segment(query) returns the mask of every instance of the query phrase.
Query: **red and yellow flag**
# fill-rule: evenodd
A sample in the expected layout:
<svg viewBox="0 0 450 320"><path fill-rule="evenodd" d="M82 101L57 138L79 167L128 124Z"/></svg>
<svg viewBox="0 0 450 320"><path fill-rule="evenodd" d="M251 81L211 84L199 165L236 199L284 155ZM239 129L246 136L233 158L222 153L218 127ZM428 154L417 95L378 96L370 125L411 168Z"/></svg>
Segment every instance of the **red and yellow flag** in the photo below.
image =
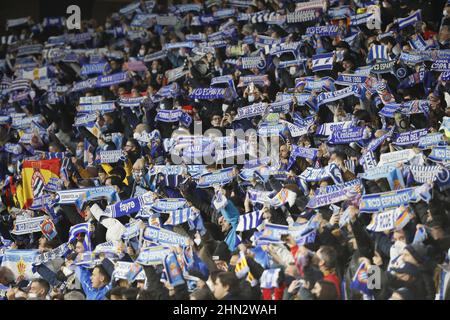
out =
<svg viewBox="0 0 450 320"><path fill-rule="evenodd" d="M29 208L32 204L34 199L43 195L44 187L48 182L50 178L59 178L61 165L60 163L60 159L52 159L48 160L27 160L23 162L22 171L22 182L23 208Z"/></svg>

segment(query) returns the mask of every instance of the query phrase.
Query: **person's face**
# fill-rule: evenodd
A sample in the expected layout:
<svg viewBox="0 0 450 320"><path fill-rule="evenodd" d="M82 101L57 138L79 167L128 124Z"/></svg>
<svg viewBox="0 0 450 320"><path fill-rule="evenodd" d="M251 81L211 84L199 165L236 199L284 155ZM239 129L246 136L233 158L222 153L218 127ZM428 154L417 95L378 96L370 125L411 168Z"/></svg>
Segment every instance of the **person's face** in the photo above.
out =
<svg viewBox="0 0 450 320"><path fill-rule="evenodd" d="M438 40L441 42L443 42L449 39L450 37L450 31L448 27L446 26L445 26L441 28L439 33L438 36Z"/></svg>
<svg viewBox="0 0 450 320"><path fill-rule="evenodd" d="M348 70L352 68L352 63L350 61L346 60L344 60L343 63L343 68L346 70Z"/></svg>
<svg viewBox="0 0 450 320"><path fill-rule="evenodd" d="M109 115L104 115L104 119L106 124L112 124L113 122L113 118Z"/></svg>
<svg viewBox="0 0 450 320"><path fill-rule="evenodd" d="M29 293L30 293L37 296L38 297L43 297L45 292L44 288L43 288L36 282L32 282L31 284Z"/></svg>
<svg viewBox="0 0 450 320"><path fill-rule="evenodd" d="M122 297L123 296L117 295L111 295L110 300L123 300Z"/></svg>
<svg viewBox="0 0 450 320"><path fill-rule="evenodd" d="M282 145L280 148L280 156L282 159L286 159L288 158L289 150L288 152L288 147L286 145Z"/></svg>
<svg viewBox="0 0 450 320"><path fill-rule="evenodd" d="M311 292L317 299L320 295L321 291L321 287L320 283L316 282L312 290L311 291Z"/></svg>
<svg viewBox="0 0 450 320"><path fill-rule="evenodd" d="M103 184L105 181L107 177L107 174L104 172L99 172L98 175L101 183Z"/></svg>
<svg viewBox="0 0 450 320"><path fill-rule="evenodd" d="M46 245L47 241L45 237L41 237L39 240L39 246L38 248L40 252L42 252L46 249Z"/></svg>
<svg viewBox="0 0 450 320"><path fill-rule="evenodd" d="M432 94L431 93L428 97L428 99L430 106L432 109L436 109L438 108L440 103L440 99Z"/></svg>
<svg viewBox="0 0 450 320"><path fill-rule="evenodd" d="M139 290L140 289L144 290L145 288L145 281L137 281L136 286Z"/></svg>
<svg viewBox="0 0 450 320"><path fill-rule="evenodd" d="M221 226L222 233L223 232L225 232L229 230L230 228L231 227L229 222L222 216L218 219L219 226Z"/></svg>
<svg viewBox="0 0 450 320"><path fill-rule="evenodd" d="M126 152L131 152L135 151L136 148L131 142L127 141L125 145L125 147L124 147Z"/></svg>
<svg viewBox="0 0 450 320"><path fill-rule="evenodd" d="M227 295L229 288L228 286L223 286L219 278L217 278L214 284L214 289L213 293L216 299L221 299Z"/></svg>
<svg viewBox="0 0 450 320"><path fill-rule="evenodd" d="M85 249L84 250L84 246L82 242L78 241L76 244L75 249L75 251L77 254L84 253Z"/></svg>
<svg viewBox="0 0 450 320"><path fill-rule="evenodd" d="M118 68L118 66L117 62L113 60L110 64L112 70L113 69L114 70Z"/></svg>
<svg viewBox="0 0 450 320"><path fill-rule="evenodd" d="M406 240L405 235L403 230L399 230L401 231L395 231L393 237L395 242L396 241L405 242L406 244Z"/></svg>
<svg viewBox="0 0 450 320"><path fill-rule="evenodd" d="M218 115L214 115L216 116L213 116L211 121L211 125L215 127L220 126L220 125L222 118L222 117Z"/></svg>
<svg viewBox="0 0 450 320"><path fill-rule="evenodd" d="M91 278L92 287L95 289L98 289L102 287L105 281L105 279L103 275L102 276L98 268L95 268L92 273Z"/></svg>
<svg viewBox="0 0 450 320"><path fill-rule="evenodd" d="M125 288L129 288L130 286L129 282L128 281L124 279L120 279L118 282L119 287Z"/></svg>
<svg viewBox="0 0 450 320"><path fill-rule="evenodd" d="M89 221L91 219L92 215L92 214L89 207L87 207L84 212L84 217L85 221Z"/></svg>

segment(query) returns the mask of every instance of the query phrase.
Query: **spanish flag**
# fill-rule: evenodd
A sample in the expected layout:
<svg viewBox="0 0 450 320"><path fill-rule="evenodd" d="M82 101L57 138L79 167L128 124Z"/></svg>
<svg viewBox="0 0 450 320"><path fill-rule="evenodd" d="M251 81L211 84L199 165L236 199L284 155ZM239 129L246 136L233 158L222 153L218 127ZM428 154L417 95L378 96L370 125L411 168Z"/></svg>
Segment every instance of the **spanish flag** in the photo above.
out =
<svg viewBox="0 0 450 320"><path fill-rule="evenodd" d="M44 186L46 185L51 178L59 178L61 164L59 159L51 159L49 160L27 160L23 162L22 171L22 192L24 204L23 203L23 208L29 208L32 204L35 197L39 197L43 195Z"/></svg>

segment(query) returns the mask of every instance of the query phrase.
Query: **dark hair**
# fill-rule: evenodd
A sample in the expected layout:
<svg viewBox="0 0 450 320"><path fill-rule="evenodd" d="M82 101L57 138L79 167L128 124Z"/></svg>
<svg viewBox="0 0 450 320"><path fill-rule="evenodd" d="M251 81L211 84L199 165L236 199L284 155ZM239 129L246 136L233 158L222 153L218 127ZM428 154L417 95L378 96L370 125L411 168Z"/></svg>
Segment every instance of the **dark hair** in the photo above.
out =
<svg viewBox="0 0 450 320"><path fill-rule="evenodd" d="M336 267L337 255L336 251L333 247L329 246L321 246L320 249L321 254L321 258L324 262L325 263L325 267L329 269L332 269Z"/></svg>
<svg viewBox="0 0 450 320"><path fill-rule="evenodd" d="M107 292L106 295L106 297L110 300L112 295L116 296L120 296L122 299L123 293L124 295L125 288L117 286L118 287L114 287Z"/></svg>
<svg viewBox="0 0 450 320"><path fill-rule="evenodd" d="M124 185L121 179L117 176L111 176L106 179L110 179L111 183L111 185L116 186L118 186L120 190L121 189L122 189Z"/></svg>
<svg viewBox="0 0 450 320"><path fill-rule="evenodd" d="M193 297L197 300L214 300L214 297L211 291L207 287L203 287L205 288L197 289L191 293L191 297Z"/></svg>
<svg viewBox="0 0 450 320"><path fill-rule="evenodd" d="M126 178L126 173L125 169L121 166L117 166L113 168L109 173L110 176L117 176L123 180Z"/></svg>
<svg viewBox="0 0 450 320"><path fill-rule="evenodd" d="M217 275L217 279L221 281L222 286L228 286L228 293L235 293L240 290L239 289L239 281L234 272L222 272Z"/></svg>
<svg viewBox="0 0 450 320"><path fill-rule="evenodd" d="M137 298L137 296L140 290L137 288L132 287L130 288L125 289L122 295L125 300L136 300Z"/></svg>
<svg viewBox="0 0 450 320"><path fill-rule="evenodd" d="M132 138L128 139L127 142L129 142L133 144L136 148L139 148L139 143L136 139Z"/></svg>
<svg viewBox="0 0 450 320"><path fill-rule="evenodd" d="M319 295L316 300L337 300L338 296L337 291L335 286L332 282L324 280L321 280L317 282L320 284L321 288Z"/></svg>
<svg viewBox="0 0 450 320"><path fill-rule="evenodd" d="M147 290L141 290L138 295L136 300L155 300L154 294L151 291Z"/></svg>
<svg viewBox="0 0 450 320"><path fill-rule="evenodd" d="M98 265L93 269L98 269L101 275L103 275L106 279L106 283L109 283L111 281L111 277L106 270L102 265Z"/></svg>
<svg viewBox="0 0 450 320"><path fill-rule="evenodd" d="M210 272L210 276L212 281L215 282L217 278L218 274L224 272L221 270L214 270Z"/></svg>
<svg viewBox="0 0 450 320"><path fill-rule="evenodd" d="M50 290L50 286L47 280L39 278L41 279L36 279L32 280L32 284L34 281L34 283L38 283L43 289L44 287L45 293L46 296Z"/></svg>

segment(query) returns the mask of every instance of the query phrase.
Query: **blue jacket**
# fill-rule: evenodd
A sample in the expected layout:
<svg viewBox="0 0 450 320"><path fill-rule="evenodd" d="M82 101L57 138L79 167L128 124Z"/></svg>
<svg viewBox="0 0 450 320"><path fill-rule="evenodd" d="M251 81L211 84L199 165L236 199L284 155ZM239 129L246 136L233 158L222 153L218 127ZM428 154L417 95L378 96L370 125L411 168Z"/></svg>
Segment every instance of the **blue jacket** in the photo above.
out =
<svg viewBox="0 0 450 320"><path fill-rule="evenodd" d="M86 296L86 300L105 300L106 293L112 288L111 284L109 284L99 289L96 289L92 287L91 278L90 280L91 274L91 272L87 269L83 267L79 266L76 271L76 275L78 278L81 284L83 290Z"/></svg>
<svg viewBox="0 0 450 320"><path fill-rule="evenodd" d="M234 251L239 243L238 243L236 230L239 222L239 217L240 215L238 210L235 206L232 201L228 200L227 205L223 208L220 211L224 218L230 223L231 227L231 229L228 234L225 240L228 246L230 251Z"/></svg>

